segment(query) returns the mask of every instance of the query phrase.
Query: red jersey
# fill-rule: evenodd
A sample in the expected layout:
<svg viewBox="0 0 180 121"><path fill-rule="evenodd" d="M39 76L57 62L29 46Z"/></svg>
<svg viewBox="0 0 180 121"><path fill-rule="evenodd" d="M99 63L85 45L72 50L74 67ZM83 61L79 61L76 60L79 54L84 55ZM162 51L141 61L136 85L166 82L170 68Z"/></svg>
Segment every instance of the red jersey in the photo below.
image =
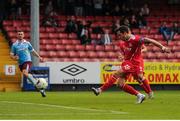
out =
<svg viewBox="0 0 180 121"><path fill-rule="evenodd" d="M135 64L137 64L135 63L139 64L143 62L143 60L141 52L142 46L144 43L144 39L141 37L136 35L132 35L129 40L125 41L119 43L119 47L120 47L122 52L124 56L124 61L128 60Z"/></svg>

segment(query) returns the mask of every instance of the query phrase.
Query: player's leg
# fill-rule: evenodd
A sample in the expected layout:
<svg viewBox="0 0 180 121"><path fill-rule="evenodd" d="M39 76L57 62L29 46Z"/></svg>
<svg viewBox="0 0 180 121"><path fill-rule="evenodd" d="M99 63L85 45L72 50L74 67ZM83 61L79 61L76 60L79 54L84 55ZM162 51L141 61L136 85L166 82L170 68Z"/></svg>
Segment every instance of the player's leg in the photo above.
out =
<svg viewBox="0 0 180 121"><path fill-rule="evenodd" d="M137 102L138 104L143 102L145 99L145 95L142 94L131 86L125 83L126 77L127 77L126 74L122 74L121 78L118 79L118 86L125 92L129 93L129 94L137 96Z"/></svg>
<svg viewBox="0 0 180 121"><path fill-rule="evenodd" d="M113 86L113 85L119 77L119 71L118 71L114 73L107 82L104 83L101 87L97 88L92 87L92 90L96 96L100 94L102 92L106 90L112 86Z"/></svg>
<svg viewBox="0 0 180 121"><path fill-rule="evenodd" d="M26 62L20 66L20 70L21 70L24 76L26 76L26 77L33 85L37 90L41 93L42 97L46 97L46 95L45 90L36 88L36 86L37 80L32 76L33 75L29 73L30 69L32 65L32 63L30 62Z"/></svg>
<svg viewBox="0 0 180 121"><path fill-rule="evenodd" d="M125 61L121 64L122 74L121 72L121 77L120 81L122 82L118 82L121 84L119 85L122 90L130 94L137 96L137 103L142 103L145 99L145 95L141 94L140 92L136 90L131 86L127 84L126 84L124 80L128 80L126 79L128 78L130 74L132 74L136 72L136 64L132 64L134 63L131 61Z"/></svg>
<svg viewBox="0 0 180 121"><path fill-rule="evenodd" d="M32 65L32 63L30 62L27 62L23 63L21 66L20 64L20 69L24 76L35 86L35 85L37 82L36 78L35 80L34 77L30 74L29 73L30 69Z"/></svg>
<svg viewBox="0 0 180 121"><path fill-rule="evenodd" d="M150 99L154 98L153 92L150 86L150 84L149 84L147 79L145 78L143 73L139 73L138 75L137 73L136 79L140 84L140 85L148 95L148 99L149 97Z"/></svg>

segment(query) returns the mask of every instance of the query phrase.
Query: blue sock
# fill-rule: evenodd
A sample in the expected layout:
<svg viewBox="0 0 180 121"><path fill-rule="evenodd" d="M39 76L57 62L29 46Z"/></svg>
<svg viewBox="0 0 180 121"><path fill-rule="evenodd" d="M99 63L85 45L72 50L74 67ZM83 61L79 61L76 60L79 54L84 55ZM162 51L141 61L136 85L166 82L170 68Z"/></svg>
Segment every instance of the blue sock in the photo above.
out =
<svg viewBox="0 0 180 121"><path fill-rule="evenodd" d="M28 74L28 77L27 77L30 82L35 86L35 85L37 82L37 80L30 74Z"/></svg>

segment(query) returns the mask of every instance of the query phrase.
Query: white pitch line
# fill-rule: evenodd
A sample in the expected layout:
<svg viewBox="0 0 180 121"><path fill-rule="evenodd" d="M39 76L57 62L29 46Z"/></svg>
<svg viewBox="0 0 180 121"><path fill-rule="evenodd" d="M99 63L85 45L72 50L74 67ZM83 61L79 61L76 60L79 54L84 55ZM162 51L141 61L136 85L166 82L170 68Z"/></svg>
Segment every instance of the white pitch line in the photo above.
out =
<svg viewBox="0 0 180 121"><path fill-rule="evenodd" d="M57 116L67 114L69 113L46 113L48 114L44 113L43 114L37 113L39 114L35 113L37 114L31 113L18 113L20 114L16 113L7 113L5 114L1 113L0 116ZM84 112L86 113L81 113L81 115L88 115L86 114L90 115L94 115L92 116L97 115L100 113L94 112L89 113L91 112ZM105 114L109 114L109 112L105 112L107 113L102 113Z"/></svg>
<svg viewBox="0 0 180 121"><path fill-rule="evenodd" d="M92 111L105 113L109 112L107 113L118 114L129 114L126 112L118 111L108 110L94 109L87 108L73 107L68 106L56 105L49 104L37 103L33 103L23 102L9 101L0 101L0 102L4 103L17 104L30 105L34 105L43 106L57 108L71 109L75 110L88 111Z"/></svg>

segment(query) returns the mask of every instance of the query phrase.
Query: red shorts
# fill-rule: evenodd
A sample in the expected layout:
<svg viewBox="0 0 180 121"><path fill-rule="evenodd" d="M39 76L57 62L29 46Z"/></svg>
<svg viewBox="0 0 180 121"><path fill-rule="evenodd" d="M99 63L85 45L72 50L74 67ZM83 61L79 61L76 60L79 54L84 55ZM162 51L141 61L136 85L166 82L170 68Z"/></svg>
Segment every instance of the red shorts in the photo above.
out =
<svg viewBox="0 0 180 121"><path fill-rule="evenodd" d="M22 73L22 69L23 71L24 69L28 71L29 72L32 66L32 62L30 61L26 61L28 62L24 62L21 66L20 64L19 67Z"/></svg>
<svg viewBox="0 0 180 121"><path fill-rule="evenodd" d="M144 73L144 66L143 61L139 63L137 63L130 61L124 61L123 63L122 61L121 68L122 66L122 71L126 74L132 74L134 76L138 75L140 73Z"/></svg>

